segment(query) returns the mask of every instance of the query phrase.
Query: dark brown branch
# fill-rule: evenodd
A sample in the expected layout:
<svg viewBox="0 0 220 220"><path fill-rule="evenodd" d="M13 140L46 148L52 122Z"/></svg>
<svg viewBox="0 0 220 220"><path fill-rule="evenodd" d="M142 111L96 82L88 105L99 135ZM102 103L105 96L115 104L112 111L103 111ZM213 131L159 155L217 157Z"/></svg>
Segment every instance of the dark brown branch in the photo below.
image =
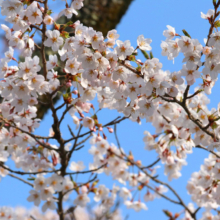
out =
<svg viewBox="0 0 220 220"><path fill-rule="evenodd" d="M92 135L91 133L89 136L88 136L84 139L78 143L77 142L76 147L86 142ZM75 149L74 148L74 150L75 150Z"/></svg>
<svg viewBox="0 0 220 220"><path fill-rule="evenodd" d="M75 138L75 136L70 126L68 124L68 128L70 132L70 134L73 135L71 136Z"/></svg>
<svg viewBox="0 0 220 220"><path fill-rule="evenodd" d="M120 64L134 73L142 78L144 78L144 75L143 75L139 72L130 66L126 65L123 60Z"/></svg>
<svg viewBox="0 0 220 220"><path fill-rule="evenodd" d="M74 151L77 145L77 140L78 142L79 135L83 126L80 124L80 126L78 130L77 137L76 135L75 140L71 150L68 152L68 159L67 157L68 162L69 162Z"/></svg>
<svg viewBox="0 0 220 220"><path fill-rule="evenodd" d="M77 151L83 148L85 145L83 145L79 147L74 150L75 151Z"/></svg>
<svg viewBox="0 0 220 220"><path fill-rule="evenodd" d="M59 121L59 127L64 118L66 114L73 106L74 105L69 105L71 106L67 106L61 117Z"/></svg>
<svg viewBox="0 0 220 220"><path fill-rule="evenodd" d="M112 125L117 124L126 119L128 118L126 117L121 118L120 116L118 117L112 121L102 126L103 127L111 126ZM78 136L68 139L67 141L66 139L64 143L67 143L71 141L77 139L75 138L80 138L93 132L94 131L89 131L85 133L80 135L77 137Z"/></svg>
<svg viewBox="0 0 220 220"><path fill-rule="evenodd" d="M29 26L32 28L34 28L42 32L42 30L39 26L32 24Z"/></svg>
<svg viewBox="0 0 220 220"><path fill-rule="evenodd" d="M204 90L197 90L195 93L187 97L187 99L191 99L192 98L203 91Z"/></svg>
<svg viewBox="0 0 220 220"><path fill-rule="evenodd" d="M144 169L148 169L152 167L157 164L160 160L160 158L159 158L151 164L147 166L143 167L140 168Z"/></svg>
<svg viewBox="0 0 220 220"><path fill-rule="evenodd" d="M58 106L55 110L57 111L66 105L65 101L62 105Z"/></svg>
<svg viewBox="0 0 220 220"><path fill-rule="evenodd" d="M35 43L34 42L35 47L39 50L41 50L41 47Z"/></svg>
<svg viewBox="0 0 220 220"><path fill-rule="evenodd" d="M200 145L198 145L194 147L199 148L209 152L210 153L211 153L217 157L218 158L220 158L220 156L218 154L211 150L209 150L206 148Z"/></svg>

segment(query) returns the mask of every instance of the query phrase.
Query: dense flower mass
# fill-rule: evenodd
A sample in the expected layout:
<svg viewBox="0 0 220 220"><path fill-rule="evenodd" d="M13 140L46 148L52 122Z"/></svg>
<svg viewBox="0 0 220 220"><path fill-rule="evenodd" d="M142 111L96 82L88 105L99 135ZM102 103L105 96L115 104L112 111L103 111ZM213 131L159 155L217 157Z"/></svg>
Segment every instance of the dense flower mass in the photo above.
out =
<svg viewBox="0 0 220 220"><path fill-rule="evenodd" d="M201 13L201 17L209 21L211 27L205 44L201 44L197 39L193 39L184 29L183 36L176 33L175 28L168 25L163 34L166 38L161 44L162 55L173 61L181 52L184 56L182 69L176 72L164 71L162 63L153 56L151 45L152 40L140 34L137 39L137 44L133 47L129 40L121 41L116 30L110 30L106 36L90 27L84 26L80 21L58 24L46 0L40 1L4 0L1 4L1 13L10 25L1 25L9 46L0 62L0 93L3 100L0 105L0 177L9 175L22 181L17 175L29 175L29 182L22 180L32 187L27 200L37 206L41 206L42 211L57 210L58 214L50 213L48 219L74 219L68 214L73 213L75 219L107 219L106 215L116 202L117 196L123 200L126 207L138 211L148 209L145 203L161 197L182 206L185 212L185 220L194 219L199 208L205 208L202 219L220 219L218 216L214 216L211 210L219 208L220 204L220 159L219 149L220 143L220 106L209 110L207 106L209 100L207 96L211 93L220 72L220 39L218 12L220 1L213 1L214 10L209 10L207 14ZM144 137L145 149L155 151L159 157L154 163L146 166L130 153L126 154L119 142L116 131L116 125L126 119L141 124L143 118L155 127L155 135L145 130ZM198 207L185 204L172 187L158 178L156 165L160 160L169 181L180 177L182 166L187 165L186 159L195 147L212 152L199 172L193 174L187 185L187 190ZM41 123L37 116L37 104L48 105L52 113L53 123L48 136L39 136L34 133ZM7 207L0 207L0 219L24 219L28 216L35 215L37 219L41 214L34 210L28 214L24 211L13 210ZM88 153L94 157L87 170L83 162L72 158L74 152L80 150L89 138L91 146ZM99 121L98 111L104 108L113 109L124 115L104 125ZM57 17L66 16L69 20L83 5L83 0L74 0L70 3L64 2L65 8ZM65 140L62 134L61 124L67 113L73 118L73 124L68 126L71 136ZM99 182L99 176L102 172L113 177L115 185L110 187ZM99 206L90 217L84 209L91 201L95 201ZM65 211L63 205L68 198L72 199L73 208ZM54 98L62 93L63 104L55 107ZM117 145L109 143L107 132L115 134ZM90 174L87 181L81 182L77 181L77 175ZM201 83L191 95L189 90L200 78ZM121 219L120 214L117 210L112 213L111 219ZM12 160L18 170L12 170L6 162ZM136 59L138 50L144 54L145 60ZM174 216L167 210L166 215L173 219L178 219L180 212ZM92 102L97 97L100 109L95 109ZM169 190L177 199L171 199L165 194ZM23 59L16 59L15 50L19 51ZM45 54L46 48L52 50L47 59ZM58 109L63 109L62 117L58 117ZM147 191L136 196L137 191L143 192L145 187ZM37 45L39 39L38 32L40 32L41 43ZM77 136L73 133L77 129ZM45 101L41 99L43 94Z"/></svg>

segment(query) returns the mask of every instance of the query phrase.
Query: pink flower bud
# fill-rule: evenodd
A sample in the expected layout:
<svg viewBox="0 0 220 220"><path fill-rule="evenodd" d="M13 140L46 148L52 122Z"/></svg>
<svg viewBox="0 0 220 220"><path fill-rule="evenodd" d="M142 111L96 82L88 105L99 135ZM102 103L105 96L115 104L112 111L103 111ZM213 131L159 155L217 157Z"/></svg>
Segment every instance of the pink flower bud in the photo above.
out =
<svg viewBox="0 0 220 220"><path fill-rule="evenodd" d="M96 142L98 142L102 140L102 138L98 132L98 134L96 138Z"/></svg>
<svg viewBox="0 0 220 220"><path fill-rule="evenodd" d="M78 91L76 90L75 89L72 93L76 95L78 94Z"/></svg>
<svg viewBox="0 0 220 220"><path fill-rule="evenodd" d="M93 104L91 103L90 102L90 107L94 110L95 109Z"/></svg>
<svg viewBox="0 0 220 220"><path fill-rule="evenodd" d="M66 87L68 87L68 88L72 86L72 83L70 81L66 83Z"/></svg>
<svg viewBox="0 0 220 220"><path fill-rule="evenodd" d="M103 137L106 141L107 137L103 132Z"/></svg>
<svg viewBox="0 0 220 220"><path fill-rule="evenodd" d="M58 162L58 159L54 153L52 156L53 166L56 166Z"/></svg>
<svg viewBox="0 0 220 220"><path fill-rule="evenodd" d="M113 133L114 131L111 127L107 127L107 128L109 132L109 133Z"/></svg>
<svg viewBox="0 0 220 220"><path fill-rule="evenodd" d="M88 190L86 186L82 186L81 189L81 191L83 194L88 192Z"/></svg>
<svg viewBox="0 0 220 220"><path fill-rule="evenodd" d="M103 127L100 126L98 130L101 131L103 131Z"/></svg>
<svg viewBox="0 0 220 220"><path fill-rule="evenodd" d="M43 13L44 11L44 7L40 7L40 9Z"/></svg>

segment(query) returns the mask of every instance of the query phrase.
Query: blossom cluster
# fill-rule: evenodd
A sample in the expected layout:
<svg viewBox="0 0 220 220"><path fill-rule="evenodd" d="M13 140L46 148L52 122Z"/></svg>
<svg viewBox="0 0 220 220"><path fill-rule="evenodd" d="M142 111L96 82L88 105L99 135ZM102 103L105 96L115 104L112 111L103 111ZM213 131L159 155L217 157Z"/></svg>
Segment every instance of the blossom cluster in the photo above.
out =
<svg viewBox="0 0 220 220"><path fill-rule="evenodd" d="M13 210L12 208L8 207L2 207L1 206L0 211L1 216L5 215L4 216L5 219L9 219L24 220L30 220L33 216L38 219L47 220L58 220L59 218L54 212L50 211L48 211L42 214L39 211L36 207L29 210L24 209L26 208L21 207L17 207ZM98 218L105 218L106 214L103 211L102 207L98 206L100 207L95 207L94 209L89 212L85 209L80 207L76 207L71 214L65 216L65 220L71 220L73 215L75 220L95 220ZM110 214L113 219L122 220L121 214L120 214L119 210L116 210Z"/></svg>
<svg viewBox="0 0 220 220"><path fill-rule="evenodd" d="M195 172L193 173L191 178L187 185L187 189L189 194L192 195L192 200L198 204L199 206L204 207L209 210L212 209L216 209L218 208L220 204L219 191L220 190L219 183L220 166L219 162L220 162L218 158L219 153L218 151L217 156L216 156L212 154L208 155L210 156L204 160L204 164L200 166L202 167L201 168L199 172Z"/></svg>
<svg viewBox="0 0 220 220"><path fill-rule="evenodd" d="M201 147L213 152L219 148L220 110L219 106L210 110L206 107L209 102L207 95L211 94L212 88L217 80L220 69L220 32L210 33L204 45L196 39L192 39L187 32L182 36L176 33L175 28L168 25L163 34L167 39L161 43L162 55L173 61L181 52L184 56L182 69L175 72L163 71L159 59L153 57L151 45L152 40L141 35L137 39L137 44L134 48L129 40L121 41L116 30L110 30L106 36L90 27L86 27L79 21L74 23L58 24L48 8L47 1L34 1L30 2L15 0L4 0L1 4L1 13L12 26L2 25L9 47L0 63L0 89L3 100L0 106L0 118L2 125L0 132L0 174L3 178L12 171L6 164L10 157L17 167L33 178L32 189L27 200L39 206L43 200L42 211L49 209L53 210L57 208L56 204L66 200L73 191L77 192L73 204L77 206L85 207L91 200L90 194L94 194L94 201L101 203L102 211L111 208L115 202L117 194L123 199L126 206L135 210L147 209L145 203L140 200L134 201L135 197L131 192L140 191L147 187L147 192L143 197L145 202L151 201L158 197L167 198L163 195L167 190L167 185L155 178L156 166L144 168L141 161L135 160L131 154L127 156L124 150L117 143L118 147L108 142L105 127L111 133L115 131L110 126L119 122L114 120L107 127L101 124L92 102L97 97L100 109L106 108L116 110L134 122L141 124L144 119L155 127L155 134L146 131L143 140L147 149L156 151L159 159L165 167L164 174L168 176L168 180L181 177L181 167L186 164L187 154L192 153L194 147ZM215 209L219 203L219 163L218 159L210 157L199 173L193 175L187 186L189 192L198 206ZM130 188L114 186L109 188L102 184L97 185L96 180L82 184L68 177L89 172L98 174L103 173L110 175L122 185L128 184ZM82 161L75 162L71 157L74 151L80 150L81 146L77 143L78 139L93 133L89 153L93 155L94 162L89 165L89 171L84 171L85 167ZM48 137L35 135L35 130L40 126L40 121L37 117L37 107L38 103L48 105L52 111L53 125ZM75 127L79 132L77 138L69 127L72 138L64 140L60 130L62 121L67 113L72 117ZM60 12L58 17L65 16L69 19L83 6L83 0L74 0L69 5L66 1L65 9ZM200 16L213 24L218 16L214 10ZM62 92L63 104L55 108L53 100L58 94ZM196 87L193 94L189 93L190 86L195 85L200 77L203 83ZM36 43L37 35L36 29L41 33L42 41L40 46ZM15 59L15 50L19 50L23 60ZM140 50L147 59L143 61L136 56ZM57 110L66 107L61 118L57 117ZM45 55L45 48L51 49L52 53L47 59ZM192 217L194 211L184 206L188 214ZM46 98L47 103L38 100L43 94ZM81 128L90 130L80 136ZM60 215L64 215L60 204L58 205ZM37 49L41 53L40 57L34 54ZM129 167L135 167L136 171L130 172ZM66 30L67 27L73 29L69 34ZM150 184L153 180L158 186ZM52 144L51 140L56 140L56 144ZM68 174L67 169L74 171ZM206 57L202 63L202 56Z"/></svg>

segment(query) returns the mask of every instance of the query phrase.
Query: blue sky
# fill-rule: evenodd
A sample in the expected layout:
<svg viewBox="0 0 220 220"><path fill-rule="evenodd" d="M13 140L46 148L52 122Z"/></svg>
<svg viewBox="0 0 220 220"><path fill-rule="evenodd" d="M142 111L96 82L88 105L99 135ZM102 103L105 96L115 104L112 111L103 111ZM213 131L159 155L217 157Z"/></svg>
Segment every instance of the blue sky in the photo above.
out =
<svg viewBox="0 0 220 220"><path fill-rule="evenodd" d="M201 11L205 13L212 7L212 0L159 0L155 1L151 0L134 0L126 14L122 19L120 23L117 27L117 30L120 35L120 40L130 40L133 46L136 47L136 40L138 36L142 34L147 38L151 38L153 41L151 45L154 56L160 59L163 64L163 70L177 71L181 69L182 65L182 56L176 58L174 64L165 57L161 56L161 50L160 46L161 40L166 40L162 34L166 27L166 25L170 25L176 28L177 33L182 34L182 29L186 29L192 38L198 39L204 45L203 39L207 37L209 25L207 20L201 19L200 14ZM127 151L132 150L136 159L141 159L144 164L149 164L155 160L155 153L144 150L143 133L146 130L153 131L151 126L143 121L141 126L130 121L124 121L118 127L118 134L122 147ZM20 205L30 208L34 205L26 201L30 188L15 180L10 177L6 177L0 181L0 206L8 205L14 207ZM188 165L182 169L182 177L170 183L182 197L186 203L190 202L190 198L187 194L186 189L186 184L189 179L192 172L198 171L200 166L203 162L204 158L209 155L202 150L194 149L193 154L188 156ZM124 215L129 214L129 219L133 219L137 218L144 219L167 219L161 209L168 209L172 212L180 211L183 209L161 198L147 204L149 210L137 213L132 210L126 210L122 205L122 211ZM117 111L105 110L99 113L99 119L103 124L118 116ZM87 153L90 146L87 142L86 147L71 158L77 161L82 160L91 161L92 157ZM43 121L41 126L36 133L47 135L52 122L49 112L48 118ZM219 91L218 92L219 83L217 82L210 97L211 99L210 108L217 107ZM63 133L66 137L67 130L66 125L72 119L68 116L63 123ZM111 178L102 176L103 183L108 185L112 183ZM167 178L163 176L163 167L161 167L159 173L162 180L168 182ZM116 144L113 134L109 134L109 141ZM145 194L142 191L142 196Z"/></svg>

